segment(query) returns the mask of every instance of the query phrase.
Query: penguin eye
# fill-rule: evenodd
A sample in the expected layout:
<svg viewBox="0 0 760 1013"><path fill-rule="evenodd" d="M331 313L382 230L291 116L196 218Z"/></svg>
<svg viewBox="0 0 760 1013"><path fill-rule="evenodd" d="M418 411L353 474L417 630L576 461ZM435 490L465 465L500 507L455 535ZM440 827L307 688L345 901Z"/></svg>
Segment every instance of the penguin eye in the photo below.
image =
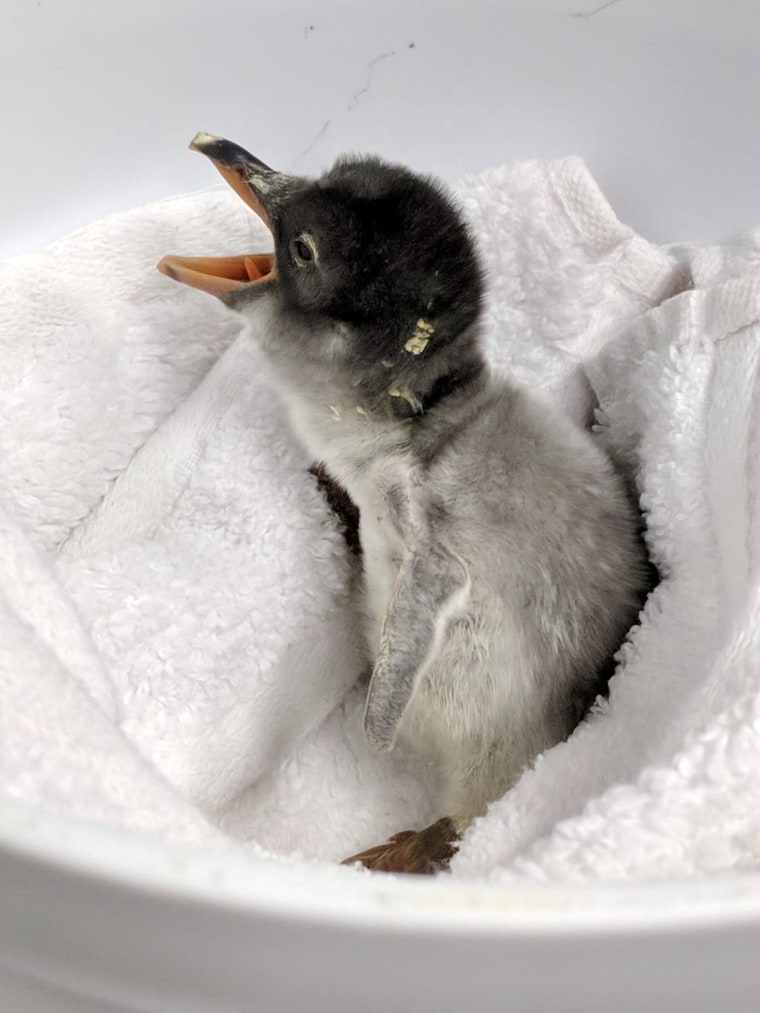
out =
<svg viewBox="0 0 760 1013"><path fill-rule="evenodd" d="M291 242L290 247L293 259L297 266L305 266L311 264L316 261L317 257L316 247L311 236L307 234L303 234Z"/></svg>

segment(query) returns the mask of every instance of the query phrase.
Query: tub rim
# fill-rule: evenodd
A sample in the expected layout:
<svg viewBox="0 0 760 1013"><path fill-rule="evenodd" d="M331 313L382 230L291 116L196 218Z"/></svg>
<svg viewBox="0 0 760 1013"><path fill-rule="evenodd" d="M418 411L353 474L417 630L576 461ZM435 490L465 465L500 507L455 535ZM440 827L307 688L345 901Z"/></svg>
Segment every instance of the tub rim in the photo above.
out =
<svg viewBox="0 0 760 1013"><path fill-rule="evenodd" d="M0 799L0 867L5 855L76 878L190 905L342 927L448 935L577 937L583 935L682 933L728 925L760 926L760 873L750 870L716 874L707 878L628 882L498 883L373 874L316 861L250 856L240 847L217 851L52 812L2 795Z"/></svg>

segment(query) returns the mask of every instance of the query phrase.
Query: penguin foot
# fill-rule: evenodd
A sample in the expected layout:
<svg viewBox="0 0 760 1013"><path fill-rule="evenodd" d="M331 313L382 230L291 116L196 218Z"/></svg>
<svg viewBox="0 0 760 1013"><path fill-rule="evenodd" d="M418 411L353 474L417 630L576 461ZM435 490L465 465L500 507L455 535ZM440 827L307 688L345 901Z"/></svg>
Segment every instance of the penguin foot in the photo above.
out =
<svg viewBox="0 0 760 1013"><path fill-rule="evenodd" d="M454 818L444 817L421 831L402 831L392 836L386 843L367 849L344 860L341 864L348 865L357 863L374 871L423 875L428 875L447 869L462 834L462 824Z"/></svg>

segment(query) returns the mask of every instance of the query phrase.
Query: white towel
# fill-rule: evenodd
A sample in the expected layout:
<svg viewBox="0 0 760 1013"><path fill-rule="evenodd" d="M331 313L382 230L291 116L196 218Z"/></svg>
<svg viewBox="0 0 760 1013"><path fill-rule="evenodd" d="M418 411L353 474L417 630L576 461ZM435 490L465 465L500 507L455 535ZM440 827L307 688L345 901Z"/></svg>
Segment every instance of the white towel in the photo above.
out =
<svg viewBox="0 0 760 1013"><path fill-rule="evenodd" d="M7 632L0 650L0 791L49 807L183 840L333 860L430 817L425 789L407 756L373 757L361 737L361 658L350 601L351 567L340 535L307 470L310 463L291 438L250 334L215 299L167 281L153 267L165 251L223 253L269 246L268 235L233 194L214 190L157 204L96 224L38 253L0 267L0 502L8 518L0 527L0 596ZM751 642L741 611L751 608L751 565L739 576L743 539L751 536L753 469L743 456L752 438L756 246L691 254L695 289L656 306L683 286L683 267L619 223L579 159L505 167L464 181L459 193L481 245L490 280L485 342L490 360L586 419L592 404L584 363L606 413L613 448L640 471L654 554L666 577L624 655L610 701L567 742L550 751L468 834L453 866L455 876L649 875L664 867L649 838L658 833L672 872L722 868L751 860L752 804L732 834L716 820L711 838L704 819L727 790L740 817L743 795L736 788L752 741Z"/></svg>
<svg viewBox="0 0 760 1013"><path fill-rule="evenodd" d="M456 876L484 875L504 882L517 875L541 879L615 879L684 876L760 865L760 298L760 232L729 249L694 250L690 257L693 288L646 314L606 348L588 370L609 421L609 435L617 452L636 468L647 514L649 546L664 579L648 603L641 623L622 652L622 663L612 683L610 700L565 743L552 750L471 831L453 865Z"/></svg>

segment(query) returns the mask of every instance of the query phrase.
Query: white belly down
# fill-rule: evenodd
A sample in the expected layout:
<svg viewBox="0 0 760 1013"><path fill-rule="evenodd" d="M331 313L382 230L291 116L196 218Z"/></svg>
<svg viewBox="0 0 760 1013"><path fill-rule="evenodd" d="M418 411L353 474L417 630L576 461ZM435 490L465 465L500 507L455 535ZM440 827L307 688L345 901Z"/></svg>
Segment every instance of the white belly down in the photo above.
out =
<svg viewBox="0 0 760 1013"><path fill-rule="evenodd" d="M483 811L489 800L507 789L528 760L550 742L536 742L534 728L547 726L527 713L541 698L535 691L535 676L518 620L500 599L480 600L477 595L469 600L466 611L450 618L434 660L420 674L399 727L399 739L408 743L422 760L428 763L439 784L436 794L441 801L441 815L456 813L470 816ZM386 613L405 553L414 552L414 546L405 546L391 518L376 502L364 504L361 508L361 540L363 553L365 634L373 662L377 659ZM520 717L519 723L510 719L510 714ZM490 767L491 776L483 776Z"/></svg>

